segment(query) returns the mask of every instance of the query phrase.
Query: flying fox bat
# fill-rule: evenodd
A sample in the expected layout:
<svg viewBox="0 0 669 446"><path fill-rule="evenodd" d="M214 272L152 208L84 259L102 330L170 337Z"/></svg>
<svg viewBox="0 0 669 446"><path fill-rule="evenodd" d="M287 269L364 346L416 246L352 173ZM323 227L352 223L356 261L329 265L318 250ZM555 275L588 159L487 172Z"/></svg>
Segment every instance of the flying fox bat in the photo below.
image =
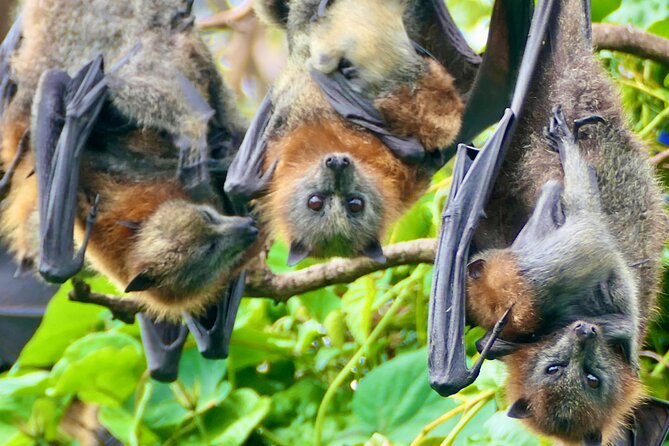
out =
<svg viewBox="0 0 669 446"><path fill-rule="evenodd" d="M661 444L666 433L666 407L650 402L651 410L644 406L636 366L637 355L654 302L657 285L658 262L666 219L662 211L660 194L640 144L626 128L622 109L608 80L591 53L589 1L541 1L535 11L513 99L494 134L481 151L460 146L451 193L443 215L430 309L430 382L440 395L451 395L475 381L484 358L502 357L509 366L509 393L513 403L508 415L524 419L533 429L571 443L596 444ZM467 369L464 345L466 317L492 331L479 343L482 354L471 369ZM630 418L635 417L636 431L630 429ZM564 116L574 121L573 129Z"/></svg>
<svg viewBox="0 0 669 446"><path fill-rule="evenodd" d="M38 258L38 270L47 281L61 283L80 271L85 260L128 292L137 293L147 305L146 314L140 317L150 370L155 377L168 381L176 378L178 359L185 337L182 312L204 357L227 356L227 345L242 291L240 271L259 235L252 219L233 216L221 186L241 132L234 108L206 48L192 29L191 2L176 0L146 0L109 6L108 2L53 2L45 12L43 2L28 1L13 32L2 47L3 83L14 93L3 115L2 159L6 169L2 184L7 195L1 228L24 266ZM116 62L108 71L104 69L103 58ZM80 247L75 254L73 237ZM11 67L6 63L11 53Z"/></svg>
<svg viewBox="0 0 669 446"><path fill-rule="evenodd" d="M528 1L500 0L495 4L486 54L482 59L468 47L442 1L422 0L412 2L369 0L362 2L350 0L333 2L308 0L292 2L268 0L255 6L264 19L286 28L291 55L290 62L260 108L228 173L225 189L238 207L244 207L255 197L260 221L266 221L272 233L285 239L290 246L289 265L311 255L318 257L364 255L382 263L384 259L380 241L386 228L425 190L429 176L453 154L448 149L458 133L468 140L494 121L508 100L520 59L533 3ZM461 101L469 96L466 106Z"/></svg>

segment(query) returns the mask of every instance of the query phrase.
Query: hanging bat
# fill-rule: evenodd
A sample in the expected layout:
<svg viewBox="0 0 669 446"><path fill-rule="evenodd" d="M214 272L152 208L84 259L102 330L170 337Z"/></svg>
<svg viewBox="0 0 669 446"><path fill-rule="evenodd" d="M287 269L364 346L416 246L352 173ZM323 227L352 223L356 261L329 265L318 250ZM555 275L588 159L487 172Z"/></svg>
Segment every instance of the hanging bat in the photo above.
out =
<svg viewBox="0 0 669 446"><path fill-rule="evenodd" d="M20 47L12 53L10 79L17 90L3 117L2 164L9 167L3 180L10 185L2 218L2 231L20 262L26 266L37 260L38 270L47 281L61 283L76 274L87 259L92 267L146 303L146 314L141 317L149 367L155 377L165 380L174 379L186 329L180 322L183 313L205 357L224 357L241 293L239 274L260 232L251 218L234 216L221 187L241 130L229 93L224 87L208 51L193 29L189 3L176 0L146 0L110 6L106 1L26 1L21 20L23 33ZM109 69L104 69L103 58L115 62ZM80 248L75 254L74 238Z"/></svg>
<svg viewBox="0 0 669 446"><path fill-rule="evenodd" d="M630 437L651 445L661 445L666 433L666 406L644 403L636 360L655 298L663 233L666 223L660 195L640 142L626 128L623 112L611 84L593 56L590 39L589 2L580 0L556 1L541 1L535 12L516 89L511 104L498 128L481 152L460 147L449 202L444 212L430 310L430 381L439 394L452 395L475 380L484 358L502 357L509 367L510 416L522 418L531 428L571 444L635 444ZM467 370L463 339L466 316L491 331L479 344L482 356Z"/></svg>
<svg viewBox="0 0 669 446"><path fill-rule="evenodd" d="M286 29L290 52L289 64L262 105L230 169L225 188L239 207L245 207L253 197L259 217L273 235L286 240L290 247L288 263L292 265L309 256L322 257L364 255L383 263L381 243L385 230L425 191L431 174L446 161L448 149L458 133L472 137L496 119L509 96L521 54L516 51L526 36L531 1L497 1L493 14L487 54L483 62L465 44L442 1L324 1L260 1L255 7L261 17ZM482 68L475 84L489 93L490 108L474 102L463 104L462 96L482 97L470 89L479 64ZM425 49L411 38L421 34L424 27L439 30L422 39ZM447 68L458 74L470 79L454 79ZM462 123L463 113L473 119Z"/></svg>

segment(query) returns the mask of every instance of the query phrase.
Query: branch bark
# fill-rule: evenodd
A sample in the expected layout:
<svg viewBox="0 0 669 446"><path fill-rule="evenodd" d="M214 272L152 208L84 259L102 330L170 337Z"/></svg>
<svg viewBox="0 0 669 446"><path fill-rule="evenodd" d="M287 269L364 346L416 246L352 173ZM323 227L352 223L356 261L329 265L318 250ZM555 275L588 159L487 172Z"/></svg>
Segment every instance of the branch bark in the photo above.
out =
<svg viewBox="0 0 669 446"><path fill-rule="evenodd" d="M244 0L241 4L233 8L222 11L212 16L197 21L197 26L202 29L221 28L230 27L253 14L253 0Z"/></svg>
<svg viewBox="0 0 669 446"><path fill-rule="evenodd" d="M436 239L421 239L387 246L383 249L387 259L386 263L382 264L366 258L344 259L336 259L324 264L317 265L295 272L277 275L266 269L250 271L244 296L255 298L271 298L278 302L285 302L292 296L316 290L329 285L348 283L367 274L395 266L424 263L433 263L437 244ZM137 299L114 296L93 292L85 282L72 278L73 288L69 295L70 301L99 305L110 309L114 318L127 323L133 323L135 314L144 310L142 303Z"/></svg>
<svg viewBox="0 0 669 446"><path fill-rule="evenodd" d="M644 58L651 59L669 66L669 40L665 39L661 37L629 26L624 26L598 23L593 25L593 43L596 50L613 50L627 53Z"/></svg>

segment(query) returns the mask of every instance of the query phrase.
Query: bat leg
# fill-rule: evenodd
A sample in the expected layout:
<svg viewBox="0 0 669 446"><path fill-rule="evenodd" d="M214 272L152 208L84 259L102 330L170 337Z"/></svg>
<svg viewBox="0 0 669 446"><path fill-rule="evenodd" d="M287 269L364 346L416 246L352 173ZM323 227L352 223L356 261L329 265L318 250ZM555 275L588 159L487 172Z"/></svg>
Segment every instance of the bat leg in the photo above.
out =
<svg viewBox="0 0 669 446"><path fill-rule="evenodd" d="M165 382L172 382L176 380L178 375L178 365L188 332L187 327L180 323L173 323L164 321L158 322L153 320L145 314L137 313L149 371L152 377L158 381Z"/></svg>
<svg viewBox="0 0 669 446"><path fill-rule="evenodd" d="M204 315L197 317L187 314L183 315L187 325L194 337L199 350L203 357L210 359L222 359L227 358L229 351L229 345L236 316L244 289L245 279L245 274L243 274L232 282L226 290L220 301L208 308Z"/></svg>
<svg viewBox="0 0 669 446"><path fill-rule="evenodd" d="M268 188L276 166L276 162L268 170L263 170L264 161L267 149L265 134L266 129L272 117L271 92L268 92L261 104L244 138L238 151L229 168L224 187L224 191L230 200L236 213L244 216L249 201L257 197Z"/></svg>
<svg viewBox="0 0 669 446"><path fill-rule="evenodd" d="M205 200L213 194L210 182L209 163L209 147L207 143L206 130L209 122L215 112L201 95L193 84L181 73L177 71L177 77L183 96L199 122L197 126L200 130L197 135L178 135L175 142L179 148L178 178L192 197L197 200Z"/></svg>
<svg viewBox="0 0 669 446"><path fill-rule="evenodd" d="M534 210L530 218L512 244L512 248L517 250L525 248L532 249L533 246L537 246L536 242L557 229L564 224L565 218L561 197L564 189L559 181L552 180L547 182L542 186L541 193Z"/></svg>
<svg viewBox="0 0 669 446"><path fill-rule="evenodd" d="M41 78L38 94L37 112L32 131L38 180L40 229L40 251L39 272L47 281L61 283L76 274L83 266L85 249L89 239L97 208L97 199L86 221L86 234L80 250L75 257L73 235L77 211L79 176L82 152L105 100L106 86L102 58L98 57L87 65L72 79L64 72L53 70L46 71Z"/></svg>
<svg viewBox="0 0 669 446"><path fill-rule="evenodd" d="M0 182L0 201L2 201L7 195L10 189L13 176L18 166L26 152L28 147L27 141L28 131L27 129L22 136L19 142L16 153Z"/></svg>

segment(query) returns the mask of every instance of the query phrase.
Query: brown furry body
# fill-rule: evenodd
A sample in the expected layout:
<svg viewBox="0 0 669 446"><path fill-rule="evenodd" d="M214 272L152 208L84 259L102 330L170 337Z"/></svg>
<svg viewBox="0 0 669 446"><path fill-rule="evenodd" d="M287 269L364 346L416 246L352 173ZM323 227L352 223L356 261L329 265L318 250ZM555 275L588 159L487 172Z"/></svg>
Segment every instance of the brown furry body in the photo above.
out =
<svg viewBox="0 0 669 446"><path fill-rule="evenodd" d="M299 243L305 245L310 254L318 257L359 255L370 240L382 240L386 230L426 189L430 173L423 167L403 163L371 133L343 120L330 106L309 74L309 67L328 73L335 70L344 58L352 63L358 74L355 85L361 94L372 100L393 133L399 136L417 138L429 152L452 144L460 128L463 104L454 85L454 80L438 62L418 56L411 44L402 21L404 2L372 0L368 2L338 1L329 6L324 16L313 22L309 20L319 3L306 0L287 2L267 1L255 5L264 20L286 27L291 53L288 65L275 84L272 95L275 116L268 126L269 141L266 167L278 162L267 196L260 198L261 219L268 224L271 233L293 244L296 232L310 232ZM319 170L325 158L332 153L346 155L363 178L353 187L358 195L371 196L368 207L377 214L356 231L345 214L331 217L332 224L313 224L304 229L296 222L309 217L309 213L286 212L298 206L305 207L306 198L297 203L293 198L304 189L323 189L322 184L305 185L305 177L319 179L323 173ZM329 240L327 246L340 246L332 251L308 240Z"/></svg>
<svg viewBox="0 0 669 446"><path fill-rule="evenodd" d="M62 69L72 75L100 52L108 66L140 40L143 47L109 81L108 100L84 152L80 179L79 216L75 229L75 242L82 242L86 216L96 195L100 196L98 218L93 230L86 258L94 269L106 275L122 289L140 274L146 287L139 293L154 316L179 318L182 311L197 312L216 298L218 293L252 253L234 252L225 264L217 263L212 267L212 277L197 278L201 285L179 285L174 278L201 269L192 262L203 246L241 222L231 217L223 223L221 198L213 195L204 204L194 203L176 177L179 150L173 141L177 135L196 140L204 134L226 142L217 155L223 163L233 155L228 147L235 146L241 130L239 120L207 49L192 27L176 31L171 28L173 16L182 3L177 0L138 0L116 5L97 0L28 0L23 11L23 40L12 60L12 79L19 88L2 120L2 164L7 167L14 158L21 137L31 124L31 108L36 96L40 77L46 69ZM34 262L39 256L39 224L36 175L30 175L34 168L33 151L24 156L14 176L8 197L2 204L2 233L21 262ZM216 113L209 124L193 114L180 94L175 71L180 71L195 87ZM249 245L248 228L234 228L241 235L233 243ZM220 245L209 257L226 256L226 246ZM216 217L216 223L208 220L210 213Z"/></svg>
<svg viewBox="0 0 669 446"><path fill-rule="evenodd" d="M643 341L648 321L654 310L660 270L660 254L667 231L667 220L662 208L661 196L643 144L628 130L618 94L593 55L589 42L583 37L584 26L580 1L570 0L563 3L556 45L551 46L552 53L527 96L526 113L522 116L486 211L487 218L480 223L474 241L478 248L502 248L511 245L532 212L541 188L548 180L563 178L563 165L542 134L554 105L560 104L568 121L597 114L604 117L609 124L583 127L578 143L583 157L596 173L601 209L596 211L605 226L604 233L596 231L573 252L564 254L562 262L577 284L584 270L603 261L599 256L609 254L600 250L599 239L610 234L609 249L618 252L632 276L627 281L633 288L633 320L638 338L633 340L640 345ZM545 368L543 361L550 351L568 348L569 331L565 330L524 347L503 359L509 366L508 395L511 401L524 401L528 426L545 435L552 435L569 444L578 444L585 434L594 430L602 432L602 444L611 444L642 399L642 388L635 370L613 350L605 354L611 361L613 389L609 400L599 401L587 395L587 390L539 384L535 376ZM525 335L552 321L544 320L536 283L522 274L517 260L506 249L486 263L492 275L480 281L469 279L468 300L469 317L489 329L510 304L514 304L511 320L503 336Z"/></svg>

